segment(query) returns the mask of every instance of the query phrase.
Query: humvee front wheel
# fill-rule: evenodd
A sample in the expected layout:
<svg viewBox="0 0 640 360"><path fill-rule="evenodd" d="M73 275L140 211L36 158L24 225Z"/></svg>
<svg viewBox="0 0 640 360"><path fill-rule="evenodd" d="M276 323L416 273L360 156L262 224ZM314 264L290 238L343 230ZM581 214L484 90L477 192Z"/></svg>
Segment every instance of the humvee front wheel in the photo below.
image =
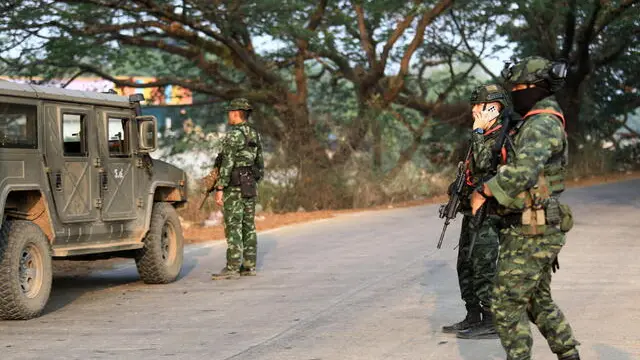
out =
<svg viewBox="0 0 640 360"><path fill-rule="evenodd" d="M144 247L136 252L135 261L140 276L143 282L150 284L160 284L169 283L175 281L182 269L184 241L181 225L176 211L173 206L168 203L159 202L154 204L151 216L150 228L144 240Z"/></svg>
<svg viewBox="0 0 640 360"><path fill-rule="evenodd" d="M0 234L0 318L7 320L25 320L38 317L48 301L52 285L52 263L50 247L46 237L40 228L32 222L23 220L9 220L4 222Z"/></svg>

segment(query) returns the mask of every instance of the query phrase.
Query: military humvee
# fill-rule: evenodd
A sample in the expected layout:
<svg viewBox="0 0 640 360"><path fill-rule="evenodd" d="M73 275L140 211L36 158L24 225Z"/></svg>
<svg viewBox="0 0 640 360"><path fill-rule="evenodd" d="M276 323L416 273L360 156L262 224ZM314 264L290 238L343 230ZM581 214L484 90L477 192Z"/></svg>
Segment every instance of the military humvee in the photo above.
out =
<svg viewBox="0 0 640 360"><path fill-rule="evenodd" d="M0 232L0 319L29 319L40 315L48 300L52 283L52 259L92 260L113 257L134 257L141 279L146 283L169 283L177 278L183 264L183 233L175 208L184 205L187 199L187 176L182 170L161 161L151 159L148 153L156 149L157 125L155 117L140 115L140 101L144 100L143 95L119 96L114 94L70 90L0 81L0 210L2 217Z"/></svg>

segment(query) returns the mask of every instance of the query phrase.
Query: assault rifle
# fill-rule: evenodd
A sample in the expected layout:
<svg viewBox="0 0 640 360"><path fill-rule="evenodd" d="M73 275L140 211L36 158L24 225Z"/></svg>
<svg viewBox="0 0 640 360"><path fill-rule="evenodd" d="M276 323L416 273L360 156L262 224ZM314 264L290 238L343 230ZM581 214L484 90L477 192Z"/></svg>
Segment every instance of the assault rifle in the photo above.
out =
<svg viewBox="0 0 640 360"><path fill-rule="evenodd" d="M436 248L440 249L443 241L446 230L451 220L455 218L460 206L466 179L465 168L465 164L470 158L472 150L471 146L469 146L465 160L458 163L456 178L447 203L440 206L439 211L439 218L445 218L444 226L438 243Z"/></svg>
<svg viewBox="0 0 640 360"><path fill-rule="evenodd" d="M210 195L215 189L215 184L219 177L219 169L223 159L223 154L219 153L214 163L214 169L205 177L207 186L205 195L200 203L199 210L201 210Z"/></svg>
<svg viewBox="0 0 640 360"><path fill-rule="evenodd" d="M211 193L215 190L215 186L212 185L212 186L207 189L205 195L202 200L199 207L199 210L201 210L208 199ZM218 168L214 168L210 174L209 173L208 178L212 180L212 184L215 184L219 176L219 170Z"/></svg>
<svg viewBox="0 0 640 360"><path fill-rule="evenodd" d="M492 149L492 157L491 166L489 172L489 176L479 183L479 187L483 186L485 181L496 175L498 166L501 156L502 149L507 139L507 137L514 124L513 125L512 112L508 107L503 114L503 124L498 138ZM488 198L478 210L471 220L473 231L468 253L466 258L470 260L478 234L478 231L485 220L487 215L487 208L490 202L495 200Z"/></svg>

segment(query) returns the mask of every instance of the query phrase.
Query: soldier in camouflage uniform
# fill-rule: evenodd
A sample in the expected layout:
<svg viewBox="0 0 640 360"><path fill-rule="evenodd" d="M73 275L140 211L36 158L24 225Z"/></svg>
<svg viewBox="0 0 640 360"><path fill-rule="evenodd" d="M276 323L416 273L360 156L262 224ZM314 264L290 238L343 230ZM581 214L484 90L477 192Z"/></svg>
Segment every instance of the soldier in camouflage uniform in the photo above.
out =
<svg viewBox="0 0 640 360"><path fill-rule="evenodd" d="M547 341L550 348L561 360L575 360L580 359L577 348L579 342L575 339L570 325L560 309L552 300L550 288L551 277L557 266L557 257L565 242L566 234L574 226L570 208L559 201L559 195L564 189L565 168L567 163L567 137L563 128L564 117L557 101L553 94L563 86L566 73L566 63L552 62L540 57L531 57L503 70L506 88L511 91L514 110L524 118L514 129L513 149L509 151L506 165L501 166L496 176L484 183L482 189L472 194L472 208L474 212L489 198L493 197L500 205L501 222L500 245L496 283L493 293L492 310L500 339L509 360L531 360L532 341L528 319L534 322Z"/></svg>
<svg viewBox="0 0 640 360"><path fill-rule="evenodd" d="M219 156L223 156L219 166L219 175L215 183L216 195L216 203L223 207L225 236L227 240L226 266L218 273L213 275L212 279L237 279L240 275L255 276L256 272L257 240L256 230L254 221L257 191L257 181L262 178L264 169L262 144L258 132L246 122L253 108L246 99L239 98L232 100L227 108L230 128L222 143L222 150Z"/></svg>
<svg viewBox="0 0 640 360"><path fill-rule="evenodd" d="M498 250L498 233L497 222L499 218L493 214L489 214L479 228L475 230L470 205L462 209L464 215L462 224L457 265L458 279L462 297L467 311L467 316L462 321L442 328L445 333L457 333L457 337L468 339L481 339L498 338L490 309L491 302L490 295L493 288ZM468 193L490 175L493 155L492 149L501 128L501 116L511 105L508 93L498 84L481 85L473 91L470 99L474 120L471 144L472 156L467 165L468 170L467 183ZM473 249L470 249L474 232L476 237Z"/></svg>

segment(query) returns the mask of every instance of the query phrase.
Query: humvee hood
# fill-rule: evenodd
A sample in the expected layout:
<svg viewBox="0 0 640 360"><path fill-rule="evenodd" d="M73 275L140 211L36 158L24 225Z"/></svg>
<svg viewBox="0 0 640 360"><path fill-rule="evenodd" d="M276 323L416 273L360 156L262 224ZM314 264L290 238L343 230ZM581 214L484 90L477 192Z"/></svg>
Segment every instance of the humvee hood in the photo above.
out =
<svg viewBox="0 0 640 360"><path fill-rule="evenodd" d="M161 180L174 182L178 183L182 180L186 180L186 176L184 171L177 167L161 160L153 159L153 165L152 169L154 178L157 180Z"/></svg>

